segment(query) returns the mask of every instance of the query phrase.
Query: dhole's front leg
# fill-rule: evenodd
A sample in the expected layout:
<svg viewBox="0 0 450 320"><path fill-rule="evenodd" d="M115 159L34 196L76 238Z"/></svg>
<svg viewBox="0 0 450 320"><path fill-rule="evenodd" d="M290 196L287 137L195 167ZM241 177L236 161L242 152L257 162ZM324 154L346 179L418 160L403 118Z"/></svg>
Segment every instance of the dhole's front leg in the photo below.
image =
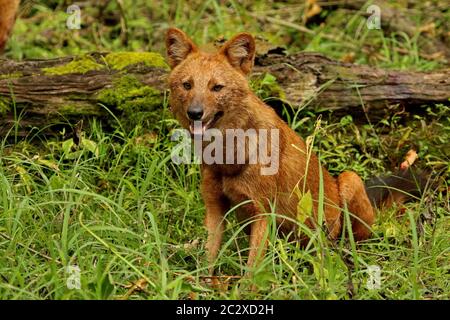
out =
<svg viewBox="0 0 450 320"><path fill-rule="evenodd" d="M229 202L222 191L221 182L213 173L208 170L203 170L202 185L201 184L202 195L206 209L205 221L205 226L207 230L208 236L206 245L207 257L209 265L209 272L212 276L214 272L214 263L217 257L218 252L220 248L224 229L224 218L225 214L229 208Z"/></svg>
<svg viewBox="0 0 450 320"><path fill-rule="evenodd" d="M206 245L207 255L209 267L209 274L213 276L214 270L214 262L217 257L221 244L224 227L223 219L224 215L221 210L216 210L218 209L207 205L206 207L205 226L208 232L208 236Z"/></svg>
<svg viewBox="0 0 450 320"><path fill-rule="evenodd" d="M247 266L251 271L257 264L264 255L267 248L268 224L266 215L261 214L261 211L256 203L244 205L245 212L246 211L248 216L251 217L250 231L249 248L249 252ZM252 274L250 270L249 275Z"/></svg>
<svg viewBox="0 0 450 320"><path fill-rule="evenodd" d="M255 266L264 255L267 248L267 231L268 227L267 220L265 216L260 216L255 218L255 220L251 223L250 244L250 249L248 257L247 266L250 269L254 268Z"/></svg>

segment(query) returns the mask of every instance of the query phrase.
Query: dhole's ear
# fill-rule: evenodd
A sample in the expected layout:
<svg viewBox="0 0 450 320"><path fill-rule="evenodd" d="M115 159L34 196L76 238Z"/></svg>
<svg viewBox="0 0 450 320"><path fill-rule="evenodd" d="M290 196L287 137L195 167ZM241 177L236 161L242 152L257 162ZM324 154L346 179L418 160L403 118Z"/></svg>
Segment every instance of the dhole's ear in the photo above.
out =
<svg viewBox="0 0 450 320"><path fill-rule="evenodd" d="M247 33L239 33L231 39L224 44L220 51L228 60L231 65L236 68L242 72L246 75L250 72L252 68L254 63L255 53L255 43L254 39L252 35Z"/></svg>
<svg viewBox="0 0 450 320"><path fill-rule="evenodd" d="M197 47L195 45L189 37L182 31L176 28L169 28L166 34L166 47L169 65L173 68L183 61L190 53L198 51Z"/></svg>

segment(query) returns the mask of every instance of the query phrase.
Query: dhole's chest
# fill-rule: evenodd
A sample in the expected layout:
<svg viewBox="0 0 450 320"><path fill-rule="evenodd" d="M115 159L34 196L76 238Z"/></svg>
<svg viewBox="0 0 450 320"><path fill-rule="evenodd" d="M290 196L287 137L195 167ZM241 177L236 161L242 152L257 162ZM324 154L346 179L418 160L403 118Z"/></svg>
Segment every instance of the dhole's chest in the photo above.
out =
<svg viewBox="0 0 450 320"><path fill-rule="evenodd" d="M252 172L259 170L256 166L255 168L250 167L242 171L239 175L222 177L220 186L223 193L230 202L230 208L236 207L236 212L239 220L244 220L251 217L256 212L264 212L268 213L272 212L272 208L276 208L276 214L282 216L287 216L294 217L298 200L290 191L289 187L285 183L284 185L277 183L279 179L274 176L262 176Z"/></svg>

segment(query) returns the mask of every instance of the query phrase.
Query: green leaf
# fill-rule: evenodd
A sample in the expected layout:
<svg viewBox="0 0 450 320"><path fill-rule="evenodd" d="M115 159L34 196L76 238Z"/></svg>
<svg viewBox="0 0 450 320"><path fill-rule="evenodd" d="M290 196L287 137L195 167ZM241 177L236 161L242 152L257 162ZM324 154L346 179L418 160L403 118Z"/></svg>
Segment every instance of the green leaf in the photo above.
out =
<svg viewBox="0 0 450 320"><path fill-rule="evenodd" d="M343 127L348 125L352 123L353 121L353 119L351 115L347 115L343 117L342 117L340 121L340 125Z"/></svg>
<svg viewBox="0 0 450 320"><path fill-rule="evenodd" d="M84 152L81 150L77 150L79 151L71 152L64 158L69 159L76 159L80 157L80 155Z"/></svg>
<svg viewBox="0 0 450 320"><path fill-rule="evenodd" d="M276 84L276 77L269 73L266 73L264 76L264 77L261 82L261 85L271 85Z"/></svg>
<svg viewBox="0 0 450 320"><path fill-rule="evenodd" d="M20 177L28 192L31 193L31 188L33 180L25 168L19 165L16 165L15 168L18 173L19 173Z"/></svg>
<svg viewBox="0 0 450 320"><path fill-rule="evenodd" d="M297 207L297 220L302 223L303 223L307 220L306 219L310 217L312 213L313 205L312 196L310 191L309 190L305 193L302 195L298 188L297 188L296 192L299 197L299 201Z"/></svg>
<svg viewBox="0 0 450 320"><path fill-rule="evenodd" d="M59 171L59 168L57 163L53 161L49 160L42 159L38 159L37 162L42 165L47 167L56 171Z"/></svg>
<svg viewBox="0 0 450 320"><path fill-rule="evenodd" d="M83 145L86 149L94 154L98 157L99 153L97 145L94 141L86 139L83 139L82 143Z"/></svg>
<svg viewBox="0 0 450 320"><path fill-rule="evenodd" d="M62 143L62 149L65 154L67 154L71 153L72 146L74 145L72 138L67 140Z"/></svg>
<svg viewBox="0 0 450 320"><path fill-rule="evenodd" d="M407 234L408 230L408 228L407 227L400 224L389 221L388 221L384 223L382 227L384 228L384 234L386 238L397 238L401 235L403 234Z"/></svg>
<svg viewBox="0 0 450 320"><path fill-rule="evenodd" d="M101 290L101 298L103 299L107 299L112 293L114 289L114 286L111 281L108 274L103 279L100 290Z"/></svg>
<svg viewBox="0 0 450 320"><path fill-rule="evenodd" d="M64 188L65 184L67 181L67 180L61 177L57 174L54 175L49 178L49 183L52 189L59 189Z"/></svg>
<svg viewBox="0 0 450 320"><path fill-rule="evenodd" d="M273 272L270 272L266 270L267 271L261 271L256 273L254 276L253 280L256 285L261 289L266 289L270 288L271 283L277 282L273 274Z"/></svg>

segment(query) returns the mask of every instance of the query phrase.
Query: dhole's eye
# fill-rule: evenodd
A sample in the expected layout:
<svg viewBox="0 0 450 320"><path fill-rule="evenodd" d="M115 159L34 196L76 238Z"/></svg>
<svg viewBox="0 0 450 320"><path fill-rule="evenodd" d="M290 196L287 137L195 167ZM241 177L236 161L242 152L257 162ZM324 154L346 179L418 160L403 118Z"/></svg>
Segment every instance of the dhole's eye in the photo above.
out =
<svg viewBox="0 0 450 320"><path fill-rule="evenodd" d="M222 85L216 84L218 85L214 85L212 88L213 91L215 92L219 92L224 86Z"/></svg>
<svg viewBox="0 0 450 320"><path fill-rule="evenodd" d="M190 82L183 82L183 85L184 89L189 90L193 87L192 86Z"/></svg>

